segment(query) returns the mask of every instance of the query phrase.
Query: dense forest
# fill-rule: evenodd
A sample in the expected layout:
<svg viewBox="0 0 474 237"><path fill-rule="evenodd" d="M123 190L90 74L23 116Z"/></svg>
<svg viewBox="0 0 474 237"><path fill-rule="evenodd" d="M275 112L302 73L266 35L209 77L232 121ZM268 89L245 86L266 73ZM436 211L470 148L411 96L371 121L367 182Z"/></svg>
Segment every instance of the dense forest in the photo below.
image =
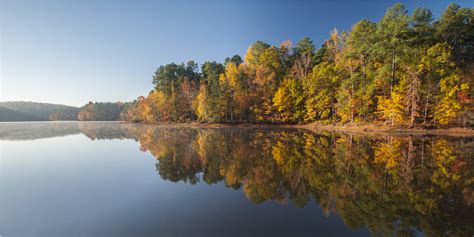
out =
<svg viewBox="0 0 474 237"><path fill-rule="evenodd" d="M172 63L158 67L153 77L154 88L146 97L142 96L121 114L122 119L137 122L185 122L190 121L219 122L350 123L363 122L410 126L421 125L426 126L453 125L472 126L474 118L474 87L473 83L474 67L474 9L463 8L455 4L450 4L436 21L431 11L425 8L416 8L410 15L403 5L397 4L387 10L380 22L364 20L355 23L349 32L340 32L336 29L331 31L329 37L318 50L312 40L306 37L294 45L289 41L285 41L278 47L259 41L251 45L243 59L238 55L225 59L224 63L215 62L204 62L200 67L195 61L179 64Z"/></svg>
<svg viewBox="0 0 474 237"><path fill-rule="evenodd" d="M77 120L82 121L113 121L120 120L122 111L129 106L129 103L115 102L117 103L105 102L89 102L89 103L80 108L80 110L77 115Z"/></svg>

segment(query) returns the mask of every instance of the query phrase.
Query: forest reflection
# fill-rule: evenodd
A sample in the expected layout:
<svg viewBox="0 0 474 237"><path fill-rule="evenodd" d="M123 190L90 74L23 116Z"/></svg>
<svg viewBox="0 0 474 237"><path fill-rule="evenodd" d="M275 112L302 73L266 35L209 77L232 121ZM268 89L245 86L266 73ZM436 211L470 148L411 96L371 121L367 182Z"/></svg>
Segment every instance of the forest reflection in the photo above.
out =
<svg viewBox="0 0 474 237"><path fill-rule="evenodd" d="M284 205L290 203L303 208L310 202L316 202L322 209L325 215L339 215L350 228L367 228L375 235L415 236L420 231L429 236L472 236L474 232L474 159L474 138L411 135L395 136L384 135L368 136L278 128L222 128L216 129L152 126L112 123L71 123L33 124L3 124L0 131L0 140L27 140L82 133L92 140L115 139L133 139L138 142L140 151L151 153L156 160L156 171L162 179L174 182L184 182L193 185L199 183L215 184L221 182L230 188L243 191L250 201L258 204L268 201L276 201Z"/></svg>
<svg viewBox="0 0 474 237"><path fill-rule="evenodd" d="M304 130L288 129L241 129L217 129L167 128L148 126L122 126L120 132L116 131L109 137L120 138L124 136L138 140L141 151L149 151L156 159L156 171L165 180L195 184L199 182L214 184L222 181L227 187L242 190L250 201L258 204L270 200L285 204L290 201L301 208L315 200L327 215L338 214L350 228L367 228L376 235L414 236L419 230L429 236L471 236L474 232L474 213L473 170L474 139L431 136L388 136L368 137L331 133L316 133ZM84 133L95 140L97 134ZM101 130L90 129L96 133Z"/></svg>

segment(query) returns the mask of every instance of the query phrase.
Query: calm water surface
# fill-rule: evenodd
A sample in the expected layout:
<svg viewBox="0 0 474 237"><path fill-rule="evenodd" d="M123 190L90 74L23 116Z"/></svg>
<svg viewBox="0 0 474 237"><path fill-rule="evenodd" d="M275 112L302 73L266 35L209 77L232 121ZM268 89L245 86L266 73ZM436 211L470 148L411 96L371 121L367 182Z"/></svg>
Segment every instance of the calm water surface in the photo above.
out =
<svg viewBox="0 0 474 237"><path fill-rule="evenodd" d="M360 136L331 133L315 133L304 130L273 128L223 128L219 129L173 128L113 123L92 123L59 122L55 123L0 123L0 233L1 237L20 236L368 236L372 235L381 236L473 236L474 232L474 138L431 136Z"/></svg>

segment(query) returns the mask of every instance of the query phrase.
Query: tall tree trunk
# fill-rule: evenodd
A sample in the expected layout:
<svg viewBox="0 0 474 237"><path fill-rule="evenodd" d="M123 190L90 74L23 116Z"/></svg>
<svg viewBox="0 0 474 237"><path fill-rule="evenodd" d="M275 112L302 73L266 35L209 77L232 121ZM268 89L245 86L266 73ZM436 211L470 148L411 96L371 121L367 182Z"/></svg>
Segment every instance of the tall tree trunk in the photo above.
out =
<svg viewBox="0 0 474 237"><path fill-rule="evenodd" d="M395 65L396 49L396 45L394 45L392 59L391 77L390 86L390 93L392 93L393 89L393 85L395 77Z"/></svg>
<svg viewBox="0 0 474 237"><path fill-rule="evenodd" d="M406 96L409 100L410 111L410 126L414 128L416 116L418 111L419 91L420 83L419 76L416 70L409 67L406 67L406 73L407 73L410 80L408 91L406 95Z"/></svg>
<svg viewBox="0 0 474 237"><path fill-rule="evenodd" d="M354 95L354 83L352 79L351 82L351 123L355 122L354 121L354 97L353 99Z"/></svg>
<svg viewBox="0 0 474 237"><path fill-rule="evenodd" d="M351 119L351 123L355 122L354 121L354 84L353 73L355 70L355 68L353 67L351 67L350 72L351 84L350 101Z"/></svg>
<svg viewBox="0 0 474 237"><path fill-rule="evenodd" d="M424 111L423 125L426 125L427 115L428 108L429 98L429 93L426 97L426 99Z"/></svg>

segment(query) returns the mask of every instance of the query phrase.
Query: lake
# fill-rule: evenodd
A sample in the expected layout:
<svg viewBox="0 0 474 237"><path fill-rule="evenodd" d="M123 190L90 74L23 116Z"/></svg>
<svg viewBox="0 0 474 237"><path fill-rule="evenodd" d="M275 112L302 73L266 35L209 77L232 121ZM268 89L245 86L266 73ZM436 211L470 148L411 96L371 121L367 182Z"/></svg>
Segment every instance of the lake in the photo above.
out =
<svg viewBox="0 0 474 237"><path fill-rule="evenodd" d="M361 135L310 131L298 129L272 127L252 128L204 128L149 126L108 122L45 122L41 123L0 123L0 233L1 237L20 236L368 236L372 235L423 236L472 236L474 232L474 137L425 136L421 135Z"/></svg>

